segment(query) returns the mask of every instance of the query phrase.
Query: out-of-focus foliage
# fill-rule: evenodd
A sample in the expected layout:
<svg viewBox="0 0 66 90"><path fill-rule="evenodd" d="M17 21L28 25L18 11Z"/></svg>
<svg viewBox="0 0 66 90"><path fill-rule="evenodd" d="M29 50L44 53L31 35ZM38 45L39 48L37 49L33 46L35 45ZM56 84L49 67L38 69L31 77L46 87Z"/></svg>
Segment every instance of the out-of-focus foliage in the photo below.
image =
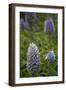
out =
<svg viewBox="0 0 66 90"><path fill-rule="evenodd" d="M58 40L58 35L57 30L58 30L57 26L58 22L57 20L58 20L57 14L52 14L40 13L36 13L37 21L36 19L34 23L33 21L31 24L30 23L28 28L20 28L20 75L21 79L23 77L43 76L56 76L58 73L58 65L57 67L58 63L58 43L57 38ZM40 54L41 67L39 71L33 75L33 73L28 70L27 67L27 55L29 44L32 43L32 42L36 44L39 50ZM44 32L44 21L48 19L50 19L51 17L54 23L55 30L54 33L53 32L51 37L50 33ZM50 61L45 59L45 58L49 50L53 50L55 55L55 59L53 63L49 62ZM25 19L25 14L26 13L22 12L20 14L20 20L21 18Z"/></svg>

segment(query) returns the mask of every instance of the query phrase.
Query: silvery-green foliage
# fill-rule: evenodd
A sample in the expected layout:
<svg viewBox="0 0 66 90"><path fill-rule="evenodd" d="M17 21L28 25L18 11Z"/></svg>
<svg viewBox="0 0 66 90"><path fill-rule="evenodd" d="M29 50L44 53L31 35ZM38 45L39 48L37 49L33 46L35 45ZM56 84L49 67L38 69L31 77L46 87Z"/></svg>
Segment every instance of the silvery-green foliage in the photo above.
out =
<svg viewBox="0 0 66 90"><path fill-rule="evenodd" d="M40 68L40 61L39 50L37 46L33 43L30 43L28 50L27 57L28 61L27 62L27 67L29 71L35 72L39 70Z"/></svg>
<svg viewBox="0 0 66 90"><path fill-rule="evenodd" d="M46 32L53 33L55 30L54 23L52 18L45 20L44 25L44 32Z"/></svg>

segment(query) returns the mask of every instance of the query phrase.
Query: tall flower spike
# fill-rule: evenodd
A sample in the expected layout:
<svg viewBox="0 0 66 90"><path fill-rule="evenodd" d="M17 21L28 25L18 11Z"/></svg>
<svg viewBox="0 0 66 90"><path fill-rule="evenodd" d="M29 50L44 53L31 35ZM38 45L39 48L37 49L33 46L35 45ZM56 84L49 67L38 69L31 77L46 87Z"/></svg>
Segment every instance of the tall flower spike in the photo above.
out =
<svg viewBox="0 0 66 90"><path fill-rule="evenodd" d="M55 29L53 19L51 18L47 20L44 22L44 32L46 32L53 33Z"/></svg>
<svg viewBox="0 0 66 90"><path fill-rule="evenodd" d="M49 51L46 57L47 60L51 62L53 62L55 60L55 56L54 51Z"/></svg>
<svg viewBox="0 0 66 90"><path fill-rule="evenodd" d="M32 12L27 12L25 15L25 19L27 19L27 20L30 24L34 22L37 18L36 13Z"/></svg>
<svg viewBox="0 0 66 90"><path fill-rule="evenodd" d="M33 43L32 42L29 46L27 56L28 61L27 62L27 67L29 71L34 72L38 71L40 68L40 60L38 47Z"/></svg>
<svg viewBox="0 0 66 90"><path fill-rule="evenodd" d="M26 19L25 21L22 17L20 20L20 28L24 28L22 29L27 28L28 28L29 24L28 23Z"/></svg>

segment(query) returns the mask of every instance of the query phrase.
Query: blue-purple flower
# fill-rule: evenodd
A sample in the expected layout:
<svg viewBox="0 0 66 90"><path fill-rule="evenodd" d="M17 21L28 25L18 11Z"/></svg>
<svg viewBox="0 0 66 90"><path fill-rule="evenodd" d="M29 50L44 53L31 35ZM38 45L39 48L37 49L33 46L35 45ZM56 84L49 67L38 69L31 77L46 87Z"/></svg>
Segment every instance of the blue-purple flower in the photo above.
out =
<svg viewBox="0 0 66 90"><path fill-rule="evenodd" d="M37 17L36 13L32 12L28 12L25 14L25 18L30 24L34 22L37 18Z"/></svg>
<svg viewBox="0 0 66 90"><path fill-rule="evenodd" d="M27 20L24 20L22 17L20 20L20 28L28 28L29 24Z"/></svg>
<svg viewBox="0 0 66 90"><path fill-rule="evenodd" d="M30 24L31 25L34 24L37 19L36 13L32 12L26 12L24 16L24 18L20 18L20 27L21 29L28 28Z"/></svg>
<svg viewBox="0 0 66 90"><path fill-rule="evenodd" d="M29 46L27 56L28 61L27 62L27 69L33 72L35 72L39 70L40 68L40 60L38 47L33 43L32 42Z"/></svg>
<svg viewBox="0 0 66 90"><path fill-rule="evenodd" d="M51 62L53 62L55 59L55 55L53 50L51 51L49 51L46 57L47 60Z"/></svg>
<svg viewBox="0 0 66 90"><path fill-rule="evenodd" d="M44 25L44 31L46 32L53 33L55 29L54 23L52 18L51 18L47 20L45 20Z"/></svg>

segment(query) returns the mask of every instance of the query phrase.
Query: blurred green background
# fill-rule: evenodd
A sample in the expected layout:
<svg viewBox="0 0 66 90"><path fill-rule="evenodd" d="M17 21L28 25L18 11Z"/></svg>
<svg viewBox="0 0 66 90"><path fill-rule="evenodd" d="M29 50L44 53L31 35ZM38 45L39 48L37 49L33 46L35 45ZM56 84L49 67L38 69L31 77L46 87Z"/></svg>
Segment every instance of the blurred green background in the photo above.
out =
<svg viewBox="0 0 66 90"><path fill-rule="evenodd" d="M42 76L46 77L44 76L56 76L58 73L58 65L57 67L58 63L58 40L57 42L58 35L58 31L57 33L58 27L57 29L58 25L58 18L57 14L40 13L39 13L35 13L37 14L37 20L32 24L29 25L31 26L27 29L24 29L24 28L20 30L20 75L21 79L23 77L33 77L32 73L31 72L27 70L27 53L29 45L31 42L35 43L38 47L39 48L40 56L41 63L41 67L40 71L39 71L34 75L37 77ZM55 31L52 36L51 38L50 35L51 34L44 32L44 22L46 19L50 19L48 18L52 18L54 22L55 27ZM47 60L45 60L45 58L49 50L54 50L55 56L55 61L52 63ZM20 14L20 18L25 15L25 12L21 12Z"/></svg>

